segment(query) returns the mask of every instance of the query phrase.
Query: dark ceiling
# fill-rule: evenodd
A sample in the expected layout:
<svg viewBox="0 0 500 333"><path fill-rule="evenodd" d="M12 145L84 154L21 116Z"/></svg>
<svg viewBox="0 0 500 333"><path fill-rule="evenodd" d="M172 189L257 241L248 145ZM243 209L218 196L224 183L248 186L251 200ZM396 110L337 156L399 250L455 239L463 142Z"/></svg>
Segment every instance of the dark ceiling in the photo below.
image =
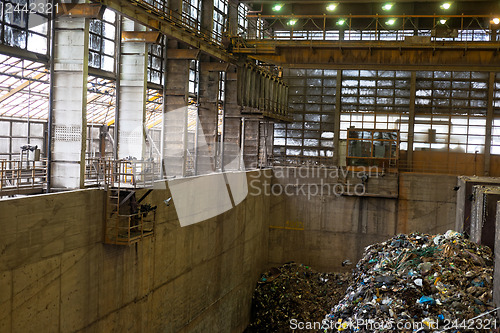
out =
<svg viewBox="0 0 500 333"><path fill-rule="evenodd" d="M407 28L412 29L411 26L420 29L430 29L435 28L441 18L447 17L446 27L453 29L486 29L490 27L490 20L494 17L500 17L500 1L448 1L451 5L449 9L444 9L440 6L447 1L381 1L377 0L369 1L354 0L344 1L324 1L262 0L258 1L240 0L240 2L250 5L252 11L250 15L276 16L280 18L266 17L266 21L277 30L287 29L286 22L288 18L282 16L306 16L310 15L316 17L312 19L299 17L299 22L295 25L294 30L317 30L325 24L336 29L335 24L336 16L348 17L350 15L383 15L387 16L396 15L413 15L418 16L433 15L437 17L423 17L411 19L411 22L399 18L392 29L401 29L398 25L406 24ZM374 24L374 17L359 18L352 18L351 29L363 29ZM468 18L453 17L453 15L485 15L488 17ZM337 5L334 11L327 11L326 6L333 3ZM382 6L389 2L394 6L389 10L383 10ZM272 9L277 4L283 4L282 8L278 12ZM332 16L329 18L323 18L324 14Z"/></svg>

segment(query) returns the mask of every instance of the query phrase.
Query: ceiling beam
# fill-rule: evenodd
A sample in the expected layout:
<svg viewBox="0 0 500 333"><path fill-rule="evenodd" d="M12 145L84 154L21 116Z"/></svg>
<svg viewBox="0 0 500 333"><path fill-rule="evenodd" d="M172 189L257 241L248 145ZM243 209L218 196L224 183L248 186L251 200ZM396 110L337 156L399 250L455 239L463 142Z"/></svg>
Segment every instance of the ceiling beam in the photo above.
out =
<svg viewBox="0 0 500 333"><path fill-rule="evenodd" d="M142 42L147 43L154 44L159 42L161 37L161 33L157 31L122 31L121 40L123 42Z"/></svg>
<svg viewBox="0 0 500 333"><path fill-rule="evenodd" d="M27 87L32 83L36 82L37 81L33 81L28 78L25 78L26 81L22 83L18 86L15 88L14 88L4 95L0 97L0 103L7 99L18 92ZM46 73L42 73L38 74L32 79L37 80L46 75Z"/></svg>
<svg viewBox="0 0 500 333"><path fill-rule="evenodd" d="M267 63L284 67L311 68L319 66L323 68L346 69L356 69L360 68L369 69L422 70L434 70L438 69L457 70L500 71L500 44L496 42L477 42L473 43L451 42L433 42L426 44L414 44L401 41L388 42L378 41L273 41L266 42L261 41L253 43L248 43L249 48L234 48L234 54L244 54L254 59ZM271 46L275 47L275 52L270 52Z"/></svg>
<svg viewBox="0 0 500 333"><path fill-rule="evenodd" d="M167 59L189 60L194 60L198 59L200 54L200 50L194 49L169 49L167 52Z"/></svg>

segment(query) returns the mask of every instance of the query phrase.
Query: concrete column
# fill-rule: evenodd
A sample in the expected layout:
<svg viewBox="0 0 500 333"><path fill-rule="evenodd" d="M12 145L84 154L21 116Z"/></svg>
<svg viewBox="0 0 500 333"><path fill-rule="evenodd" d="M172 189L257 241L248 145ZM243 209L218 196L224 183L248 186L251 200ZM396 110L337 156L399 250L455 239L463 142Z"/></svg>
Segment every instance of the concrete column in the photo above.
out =
<svg viewBox="0 0 500 333"><path fill-rule="evenodd" d="M214 1L212 0L204 0L202 1L201 14L201 26L202 30L211 31L213 30L213 26L214 22L213 23L214 7Z"/></svg>
<svg viewBox="0 0 500 333"><path fill-rule="evenodd" d="M118 158L120 159L132 156L139 160L144 159L145 145L145 123L146 101L147 77L147 43L143 42L121 42L121 49L120 68L119 105L120 109L118 113ZM145 27L138 24L131 20L124 18L122 25L122 31L145 31Z"/></svg>
<svg viewBox="0 0 500 333"><path fill-rule="evenodd" d="M488 91L487 109L486 124L485 143L484 160L484 175L489 177L490 171L491 152L492 134L492 130L494 114L493 104L494 94L495 76L495 72L489 72Z"/></svg>
<svg viewBox="0 0 500 333"><path fill-rule="evenodd" d="M54 61L53 74L52 127L52 142L51 187L55 189L75 189L84 187L85 154L86 146L86 117L87 95L88 65L88 46L89 20L85 18L74 18L66 16L58 16L54 21L55 26Z"/></svg>
<svg viewBox="0 0 500 333"><path fill-rule="evenodd" d="M174 176L181 177L184 175L186 156L187 117L189 70L190 59L168 59L168 49L166 62L167 74L167 79L165 85L165 100L163 128L164 134L163 153L164 159L163 161L164 175L168 177ZM171 43L169 42L170 47L176 42Z"/></svg>
<svg viewBox="0 0 500 333"><path fill-rule="evenodd" d="M239 0L229 0L228 5L228 32L229 36L236 36L238 33L238 12Z"/></svg>
<svg viewBox="0 0 500 333"><path fill-rule="evenodd" d="M416 71L411 71L410 92L410 97L409 114L408 133L407 156L407 166L408 170L406 171L411 171L413 166L413 150L414 136L415 114L415 110L416 88Z"/></svg>
<svg viewBox="0 0 500 333"><path fill-rule="evenodd" d="M168 4L168 8L175 12L180 13L182 12L182 6L183 0L169 0Z"/></svg>
<svg viewBox="0 0 500 333"><path fill-rule="evenodd" d="M219 76L219 72L215 71L208 71L203 68L210 63L206 62L202 62L200 67L200 96L198 112L199 120L197 154L197 174L204 174L215 171L215 160L216 144L218 124L218 110Z"/></svg>
<svg viewBox="0 0 500 333"><path fill-rule="evenodd" d="M341 107L341 102L342 80L342 70L337 70L336 93L336 104L334 118L334 135L333 139L334 151L334 165L338 166L341 164L340 161L340 125L342 108Z"/></svg>
<svg viewBox="0 0 500 333"><path fill-rule="evenodd" d="M226 76L225 95L224 131L223 136L224 140L223 149L223 170L235 170L240 168L240 153L241 121L241 107L237 103L237 72L235 66L230 66Z"/></svg>
<svg viewBox="0 0 500 333"><path fill-rule="evenodd" d="M258 18L248 18L248 22L247 37L249 39L257 39L258 31Z"/></svg>

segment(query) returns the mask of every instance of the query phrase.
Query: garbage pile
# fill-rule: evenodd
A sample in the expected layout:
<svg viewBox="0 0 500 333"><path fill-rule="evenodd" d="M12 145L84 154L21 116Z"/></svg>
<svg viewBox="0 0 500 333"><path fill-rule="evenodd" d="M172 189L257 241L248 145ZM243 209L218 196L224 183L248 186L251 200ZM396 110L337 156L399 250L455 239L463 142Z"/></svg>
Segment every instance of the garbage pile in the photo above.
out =
<svg viewBox="0 0 500 333"><path fill-rule="evenodd" d="M292 318L299 322L322 321L331 308L344 296L346 289L349 284L350 274L324 273L318 272L306 265L293 263L288 263L278 268L273 268L262 275L258 283L252 299L252 321L245 332L289 332Z"/></svg>
<svg viewBox="0 0 500 333"><path fill-rule="evenodd" d="M368 246L365 250L364 256L358 263L353 273L353 280L344 297L325 318L327 323L322 329L331 332L464 332L492 331L499 326L492 298L493 282L493 257L490 248L471 242L455 231L449 231L442 235L432 235L415 233L408 235L398 235L385 242Z"/></svg>

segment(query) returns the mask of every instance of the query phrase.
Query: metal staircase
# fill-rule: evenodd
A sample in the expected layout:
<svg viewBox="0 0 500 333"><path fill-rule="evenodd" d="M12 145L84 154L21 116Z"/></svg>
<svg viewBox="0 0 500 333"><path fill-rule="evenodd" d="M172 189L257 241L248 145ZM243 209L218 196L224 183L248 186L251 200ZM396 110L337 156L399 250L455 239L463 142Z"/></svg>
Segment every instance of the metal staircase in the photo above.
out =
<svg viewBox="0 0 500 333"><path fill-rule="evenodd" d="M136 194L138 190L147 188L150 186L137 186L137 179L142 179L141 185L152 184L152 179L149 174L143 175L137 175L135 166L130 166L128 162L120 161L106 161L104 174L106 197L106 214L105 237L104 242L108 244L129 246L140 241L146 237L154 236L154 225L156 214L156 208L148 204L139 205L152 190L150 189L138 200L136 200Z"/></svg>

